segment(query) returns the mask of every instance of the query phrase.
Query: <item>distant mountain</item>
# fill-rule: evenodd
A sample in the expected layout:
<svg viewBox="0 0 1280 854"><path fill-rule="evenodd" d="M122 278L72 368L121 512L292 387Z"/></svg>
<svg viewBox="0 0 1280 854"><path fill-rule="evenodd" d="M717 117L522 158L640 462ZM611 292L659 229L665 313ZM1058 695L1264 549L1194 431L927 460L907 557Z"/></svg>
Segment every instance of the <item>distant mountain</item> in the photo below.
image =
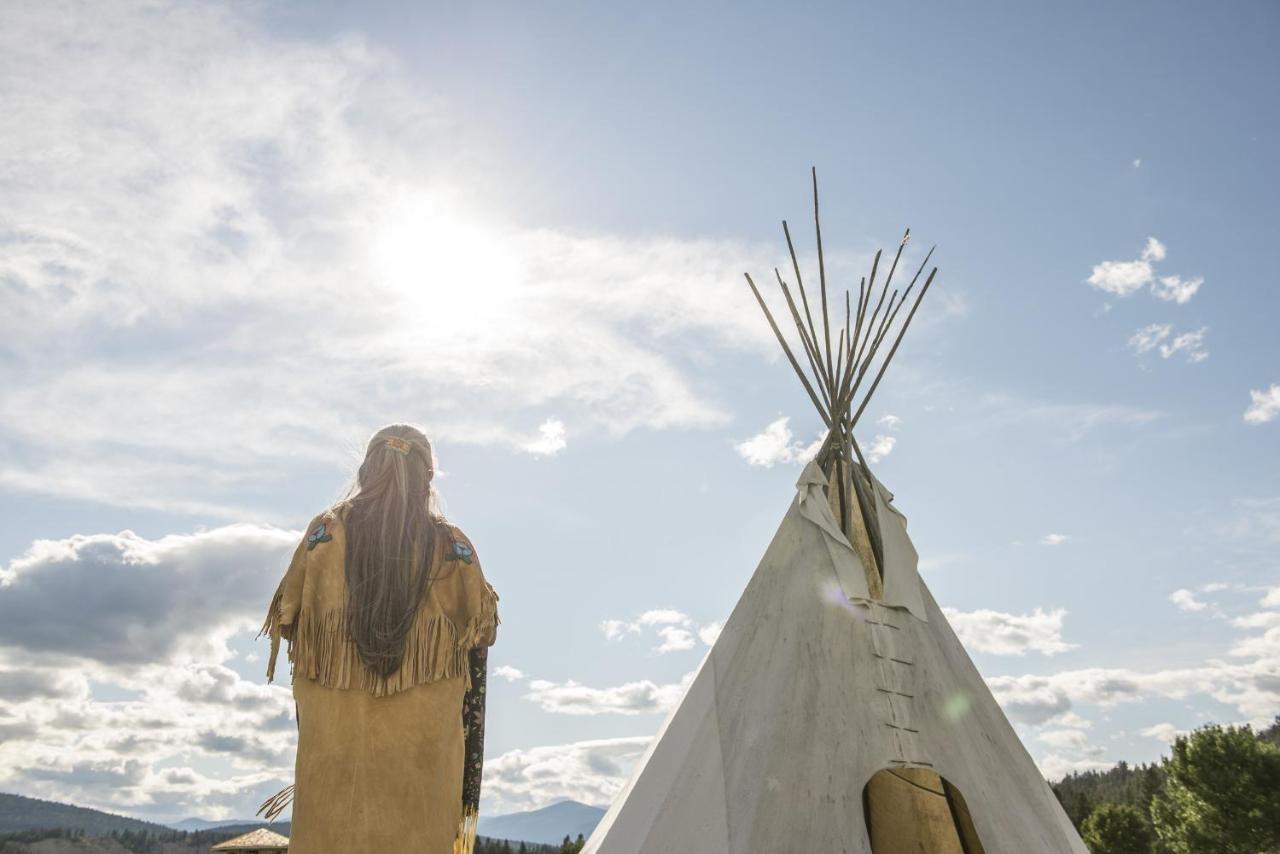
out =
<svg viewBox="0 0 1280 854"><path fill-rule="evenodd" d="M164 839L175 838L174 831L197 834L191 841L213 834L228 838L264 825L261 821L245 820L214 821L192 817L168 826L87 808L0 792L0 835L52 829L81 830L90 837L103 836L115 831L149 832ZM605 813L604 809L567 799L538 810L481 818L479 832L483 837L557 846L566 837L589 836ZM274 832L289 836L290 822L276 822L269 826Z"/></svg>
<svg viewBox="0 0 1280 854"><path fill-rule="evenodd" d="M91 835L107 834L116 830L163 832L170 829L161 825L96 810L12 794L0 793L0 833L57 828L82 830Z"/></svg>
<svg viewBox="0 0 1280 854"><path fill-rule="evenodd" d="M575 838L580 834L588 838L605 813L605 809L566 799L537 810L487 817L482 815L479 824L479 833L491 838L517 840L546 844L558 844L566 837Z"/></svg>
<svg viewBox="0 0 1280 854"><path fill-rule="evenodd" d="M166 825L176 830L195 831L205 830L235 826L265 826L265 822L255 819L208 820L195 817L190 817L178 822Z"/></svg>

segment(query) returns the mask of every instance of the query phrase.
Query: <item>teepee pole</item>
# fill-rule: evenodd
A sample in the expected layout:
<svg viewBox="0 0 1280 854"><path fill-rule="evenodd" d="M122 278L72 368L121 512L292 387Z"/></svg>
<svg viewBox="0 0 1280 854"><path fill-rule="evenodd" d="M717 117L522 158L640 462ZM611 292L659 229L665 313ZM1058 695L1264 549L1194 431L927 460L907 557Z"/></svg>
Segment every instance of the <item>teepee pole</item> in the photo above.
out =
<svg viewBox="0 0 1280 854"><path fill-rule="evenodd" d="M822 316L824 330L823 341L826 357L827 376L830 382L834 383L834 375L832 367L830 326L829 322L827 290L819 213L819 202L816 175L816 167L811 167L813 190L814 218L820 279Z"/></svg>
<svg viewBox="0 0 1280 854"><path fill-rule="evenodd" d="M816 346L807 335L792 296L788 287L775 267L775 273L781 290L784 296L801 340L803 348L818 387L828 411L832 411L833 399L819 365L820 356L817 352Z"/></svg>
<svg viewBox="0 0 1280 854"><path fill-rule="evenodd" d="M857 411L853 415L851 422L851 428L856 425L858 420L869 402L899 346L920 304L936 276L937 268L935 267L927 278L893 345Z"/></svg>
<svg viewBox="0 0 1280 854"><path fill-rule="evenodd" d="M868 333L874 327L888 290L888 282L886 281L867 325ZM868 290L873 289L878 266L881 256L881 252L879 249L874 257ZM864 340L857 359L860 364L864 361L864 356L868 344L873 336L869 334Z"/></svg>
<svg viewBox="0 0 1280 854"><path fill-rule="evenodd" d="M809 382L777 325L760 292L749 274L743 273L750 287L766 317L772 330L783 349L796 374L800 379L812 402L817 409L825 424L829 427L832 421Z"/></svg>
<svg viewBox="0 0 1280 854"><path fill-rule="evenodd" d="M816 343L818 339L812 313L803 282L794 245L789 230L788 222L783 219L782 224L799 291L806 318L808 323L809 339L816 351ZM833 379L821 372L817 372L822 376L822 382L829 386L834 385ZM820 366L822 361L819 356L818 361Z"/></svg>
<svg viewBox="0 0 1280 854"><path fill-rule="evenodd" d="M889 316L886 328L891 328L901 307L905 302L917 283L919 278L932 255L935 247L931 247L907 288L902 294L902 298ZM850 403L856 395L857 390L860 386L864 375L869 367L874 361L874 357L879 347L878 341L872 349L871 353L864 361L861 370L853 387L849 392ZM906 332L904 326L901 332Z"/></svg>

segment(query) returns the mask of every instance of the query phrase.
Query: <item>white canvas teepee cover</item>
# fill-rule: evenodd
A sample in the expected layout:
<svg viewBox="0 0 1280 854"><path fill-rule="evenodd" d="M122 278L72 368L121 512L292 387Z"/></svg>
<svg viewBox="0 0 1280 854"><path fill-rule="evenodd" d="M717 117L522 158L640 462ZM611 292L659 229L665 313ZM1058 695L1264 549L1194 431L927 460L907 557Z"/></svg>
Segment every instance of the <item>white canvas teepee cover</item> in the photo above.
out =
<svg viewBox="0 0 1280 854"><path fill-rule="evenodd" d="M906 533L906 520L890 503L892 496L877 482L875 495L884 544L885 590L879 602L868 595L866 573L830 510L822 470L812 463L799 479L797 496L715 645L705 658L689 690L586 845L583 854L788 854L792 852L871 852L863 799L864 786L881 769L930 768L960 791L986 854L1088 852L916 572L916 553Z"/></svg>

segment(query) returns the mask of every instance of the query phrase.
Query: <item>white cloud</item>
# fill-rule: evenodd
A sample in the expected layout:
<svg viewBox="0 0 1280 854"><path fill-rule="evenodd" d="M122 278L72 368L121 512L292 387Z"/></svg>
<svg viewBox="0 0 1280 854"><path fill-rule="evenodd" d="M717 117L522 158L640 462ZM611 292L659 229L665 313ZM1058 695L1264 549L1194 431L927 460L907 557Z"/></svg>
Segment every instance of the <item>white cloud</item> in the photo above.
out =
<svg viewBox="0 0 1280 854"><path fill-rule="evenodd" d="M509 682L514 682L519 681L525 678L524 672L512 666L506 665L500 665L494 669L494 675Z"/></svg>
<svg viewBox="0 0 1280 854"><path fill-rule="evenodd" d="M1063 749L1070 749L1081 750L1088 747L1089 741L1087 733L1079 729L1064 728L1044 731L1037 734L1037 739L1051 746Z"/></svg>
<svg viewBox="0 0 1280 854"><path fill-rule="evenodd" d="M1179 610L1190 612L1196 612L1205 610L1208 606L1207 604L1196 600L1194 595L1190 590L1184 589L1179 589L1170 594L1169 599Z"/></svg>
<svg viewBox="0 0 1280 854"><path fill-rule="evenodd" d="M484 813L497 814L541 808L557 801L567 799L606 807L621 789L651 740L648 736L582 741L568 744L514 749L485 761L483 787Z"/></svg>
<svg viewBox="0 0 1280 854"><path fill-rule="evenodd" d="M735 451L752 466L770 467L784 463L806 462L814 457L823 443L821 437L806 445L799 442L793 442L793 435L788 425L789 417L781 417L771 423L760 433L735 445Z"/></svg>
<svg viewBox="0 0 1280 854"><path fill-rule="evenodd" d="M632 715L666 713L678 704L694 674L690 672L678 683L658 684L646 679L604 688L595 688L583 685L573 680L557 683L544 680L534 680L529 683L529 690L525 697L548 712L572 715L587 715L610 714Z"/></svg>
<svg viewBox="0 0 1280 854"><path fill-rule="evenodd" d="M1259 623L1271 626L1261 635L1243 639L1234 645L1230 651L1231 656L1256 658L1262 660L1271 662L1276 668L1273 678L1280 681L1280 621L1274 620L1256 620L1254 624Z"/></svg>
<svg viewBox="0 0 1280 854"><path fill-rule="evenodd" d="M128 532L37 541L0 571L0 718L27 733L22 738L0 739L0 788L164 820L198 813L212 817L245 816L290 777L295 728L288 688L244 679L228 665L237 658L228 644L254 636L299 533L252 525L230 525L206 531L150 539Z"/></svg>
<svg viewBox="0 0 1280 854"><path fill-rule="evenodd" d="M1069 535L1054 533L1050 533L1041 538L1040 543L1044 545L1053 546L1064 544L1070 539Z"/></svg>
<svg viewBox="0 0 1280 854"><path fill-rule="evenodd" d="M626 632L638 632L640 628L633 623L615 619L610 619L600 622L600 628L606 639L611 641L620 639Z"/></svg>
<svg viewBox="0 0 1280 854"><path fill-rule="evenodd" d="M699 638L705 645L710 646L714 645L720 634L723 629L723 623L718 621L704 625L698 629L698 634Z"/></svg>
<svg viewBox="0 0 1280 854"><path fill-rule="evenodd" d="M665 608L648 610L632 621L609 619L601 622L600 627L607 641L620 640L625 634L639 634L652 628L661 642L653 650L660 654L690 650L695 646L695 636L710 645L721 629L721 623L710 623L700 627L686 614L678 610Z"/></svg>
<svg viewBox="0 0 1280 854"><path fill-rule="evenodd" d="M1043 776L1047 779L1053 781L1059 780L1073 773L1095 770L1106 770L1112 767L1115 763L1094 758L1070 758L1055 754L1050 754L1038 760L1037 764Z"/></svg>
<svg viewBox="0 0 1280 854"><path fill-rule="evenodd" d="M1269 724L1280 704L1280 655L1275 647L1260 643L1246 650L1238 650L1241 655L1257 655L1254 661L1235 664L1212 660L1201 666L1143 672L1119 668L1089 668L1046 675L1000 676L988 678L987 683L1006 712L1013 720L1041 725L1072 711L1079 704L1108 705L1146 701L1157 698L1184 699L1193 695L1204 695L1226 705L1235 707L1240 714L1257 725Z"/></svg>
<svg viewBox="0 0 1280 854"><path fill-rule="evenodd" d="M22 738L0 739L0 787L34 796L165 820L197 813L214 818L246 815L290 777L295 736L292 701L286 688L246 682L225 666L216 663L134 666L129 673L87 662L74 670L46 668L22 671L1 668L7 689L0 692L0 719L23 732ZM98 701L90 690L90 679L95 686L109 685L121 698Z"/></svg>
<svg viewBox="0 0 1280 854"><path fill-rule="evenodd" d="M1264 390L1250 390L1251 404L1246 410L1243 417L1246 423L1254 425L1262 424L1275 420L1280 413L1280 384L1271 384L1269 388Z"/></svg>
<svg viewBox="0 0 1280 854"><path fill-rule="evenodd" d="M224 640L237 629L257 627L301 533L242 523L197 533L148 539L128 531L117 534L78 535L58 540L38 540L0 572L0 646L18 647L35 654L91 659L110 665L142 664L166 659L201 660L225 658Z"/></svg>
<svg viewBox="0 0 1280 854"><path fill-rule="evenodd" d="M1098 288L1121 297L1127 296L1146 285L1152 282L1154 273L1151 262L1164 260L1166 253L1166 247L1154 237L1149 237L1139 259L1132 261L1105 261L1095 266L1087 282Z"/></svg>
<svg viewBox="0 0 1280 854"><path fill-rule="evenodd" d="M1136 169L1141 167L1142 163L1142 158L1135 158L1132 162L1132 167Z"/></svg>
<svg viewBox="0 0 1280 854"><path fill-rule="evenodd" d="M1180 305L1189 302L1205 282L1202 277L1189 278L1185 279L1178 275L1156 276L1153 264L1165 260L1167 253L1166 246L1154 237L1149 237L1138 259L1130 261L1106 261L1094 266L1088 281L1093 286L1119 297L1126 297L1148 285L1154 297Z"/></svg>
<svg viewBox="0 0 1280 854"><path fill-rule="evenodd" d="M425 424L437 439L553 453L564 437L553 424L532 440L522 428L530 412L554 408L579 434L724 425L729 414L681 357L706 345L772 354L773 344L754 307L740 297L741 269L770 265L774 251L726 240L626 239L610 234L517 227L502 213L508 164L484 162L464 109L404 79L393 60L354 37L315 42L277 37L259 23L257 5L92 3L8 6L0 33L0 109L8 128L0 138L4 303L0 333L18 359L0 369L0 438L10 450L0 465L0 486L101 501L242 518L244 496L303 470L350 465L348 449L385 421L408 418ZM72 29L90 17L111 39L81 39Z"/></svg>
<svg viewBox="0 0 1280 854"><path fill-rule="evenodd" d="M1151 282L1153 274L1151 264L1145 260L1135 261L1106 261L1096 265L1087 281L1092 285L1109 293L1122 297L1127 296Z"/></svg>
<svg viewBox="0 0 1280 854"><path fill-rule="evenodd" d="M689 616L675 609L652 609L642 613L636 621L637 625L642 627L659 625L684 625L690 622Z"/></svg>
<svg viewBox="0 0 1280 854"><path fill-rule="evenodd" d="M1280 585L1270 589L1261 602L1263 607L1273 607L1280 608Z"/></svg>
<svg viewBox="0 0 1280 854"><path fill-rule="evenodd" d="M555 418L548 418L539 428L539 437L526 443L522 448L526 451L537 456L552 456L567 448L567 432L564 422Z"/></svg>
<svg viewBox="0 0 1280 854"><path fill-rule="evenodd" d="M1179 305L1187 303L1199 289L1204 281L1202 277L1197 277L1185 280L1176 275L1161 277L1152 284L1152 293L1162 300L1174 302Z"/></svg>
<svg viewBox="0 0 1280 854"><path fill-rule="evenodd" d="M944 607L944 613L959 638L969 649L997 655L1023 655L1029 650L1049 656L1075 648L1075 644L1066 643L1061 636L1063 619L1066 613L1064 608L1046 612L1038 608L1031 614L1017 615L988 610L964 612Z"/></svg>
<svg viewBox="0 0 1280 854"><path fill-rule="evenodd" d="M1143 729L1139 731L1139 735L1155 738L1166 743L1171 743L1179 736L1186 734L1186 730L1179 729L1170 723L1162 722Z"/></svg>
<svg viewBox="0 0 1280 854"><path fill-rule="evenodd" d="M687 629L670 626L666 626L657 631L663 642L654 650L659 653L665 653L688 650L693 648L695 644L694 634Z"/></svg>
<svg viewBox="0 0 1280 854"><path fill-rule="evenodd" d="M876 421L887 430L891 431L895 431L900 428L902 421L900 417L890 414L886 414Z"/></svg>
<svg viewBox="0 0 1280 854"><path fill-rule="evenodd" d="M1236 617L1231 620L1231 624L1237 628L1252 629L1266 629L1274 627L1280 627L1280 612L1274 611L1265 611Z"/></svg>
<svg viewBox="0 0 1280 854"><path fill-rule="evenodd" d="M1141 254L1141 260L1146 261L1163 261L1167 253L1166 246L1154 237L1148 237L1147 242Z"/></svg>
<svg viewBox="0 0 1280 854"><path fill-rule="evenodd" d="M895 447L897 441L896 437L881 434L877 434L865 450L865 455L867 460L872 463L879 462L889 455Z"/></svg>

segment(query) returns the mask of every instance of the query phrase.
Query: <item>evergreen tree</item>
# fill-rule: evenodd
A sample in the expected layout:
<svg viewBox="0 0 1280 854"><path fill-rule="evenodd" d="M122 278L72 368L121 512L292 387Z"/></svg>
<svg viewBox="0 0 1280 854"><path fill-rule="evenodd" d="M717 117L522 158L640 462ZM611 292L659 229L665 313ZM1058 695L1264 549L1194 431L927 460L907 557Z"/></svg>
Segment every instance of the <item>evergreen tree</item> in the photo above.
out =
<svg viewBox="0 0 1280 854"><path fill-rule="evenodd" d="M1097 807L1083 823L1082 837L1092 854L1149 854L1154 838L1142 811L1130 804L1104 804Z"/></svg>
<svg viewBox="0 0 1280 854"><path fill-rule="evenodd" d="M1158 840L1173 854L1199 854L1210 850L1219 854L1257 854L1280 846L1280 749L1256 737L1250 727L1223 727L1207 726L1174 741L1171 757L1164 761L1166 776L1165 791L1152 803L1152 816Z"/></svg>

